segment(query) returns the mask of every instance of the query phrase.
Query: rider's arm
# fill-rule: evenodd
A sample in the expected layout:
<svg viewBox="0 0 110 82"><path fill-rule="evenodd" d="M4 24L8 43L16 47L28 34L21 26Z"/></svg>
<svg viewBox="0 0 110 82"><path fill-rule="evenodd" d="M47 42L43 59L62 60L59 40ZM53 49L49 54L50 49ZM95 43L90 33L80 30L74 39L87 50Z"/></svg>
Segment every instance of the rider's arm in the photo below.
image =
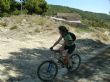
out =
<svg viewBox="0 0 110 82"><path fill-rule="evenodd" d="M56 46L60 41L61 41L62 37L61 35L57 41L56 41L52 47Z"/></svg>
<svg viewBox="0 0 110 82"><path fill-rule="evenodd" d="M63 50L65 46L65 45L67 42L65 40L61 47L61 50Z"/></svg>

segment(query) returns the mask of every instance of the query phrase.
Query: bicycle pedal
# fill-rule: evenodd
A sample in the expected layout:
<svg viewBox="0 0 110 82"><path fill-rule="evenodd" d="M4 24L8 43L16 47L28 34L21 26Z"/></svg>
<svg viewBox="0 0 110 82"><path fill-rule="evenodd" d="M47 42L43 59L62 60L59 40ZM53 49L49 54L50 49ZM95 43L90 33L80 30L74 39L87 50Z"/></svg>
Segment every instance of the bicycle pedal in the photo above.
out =
<svg viewBox="0 0 110 82"><path fill-rule="evenodd" d="M72 63L72 64L76 64L73 60Z"/></svg>
<svg viewBox="0 0 110 82"><path fill-rule="evenodd" d="M68 68L69 70L72 69L72 66L69 66Z"/></svg>
<svg viewBox="0 0 110 82"><path fill-rule="evenodd" d="M59 59L57 63L60 63Z"/></svg>

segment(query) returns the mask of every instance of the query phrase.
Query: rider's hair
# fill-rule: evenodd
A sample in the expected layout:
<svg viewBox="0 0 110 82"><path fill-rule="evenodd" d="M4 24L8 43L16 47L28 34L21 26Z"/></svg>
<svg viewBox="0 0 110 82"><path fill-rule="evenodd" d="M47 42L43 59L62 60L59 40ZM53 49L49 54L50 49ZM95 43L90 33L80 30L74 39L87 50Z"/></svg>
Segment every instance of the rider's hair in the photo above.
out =
<svg viewBox="0 0 110 82"><path fill-rule="evenodd" d="M64 26L59 26L59 31L64 34L68 33L68 29Z"/></svg>

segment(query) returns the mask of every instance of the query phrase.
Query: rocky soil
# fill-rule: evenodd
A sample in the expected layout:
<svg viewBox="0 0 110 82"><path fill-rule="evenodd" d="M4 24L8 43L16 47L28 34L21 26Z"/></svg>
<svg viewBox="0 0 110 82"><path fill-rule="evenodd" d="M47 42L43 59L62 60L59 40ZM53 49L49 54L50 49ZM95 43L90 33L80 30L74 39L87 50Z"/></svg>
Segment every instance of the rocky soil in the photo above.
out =
<svg viewBox="0 0 110 82"><path fill-rule="evenodd" d="M38 24L38 18L45 21L47 19L41 19L41 18L37 16L38 17L34 16L33 19L31 16L27 16L20 19L20 17L16 17L6 18L1 19L2 24L0 27L0 82L41 82L43 81L39 80L36 73L37 69L41 62L47 60L47 57L49 60L49 58L52 53L49 49L53 43L57 40L58 36L59 36L57 30L56 31L58 25L61 25L59 23L54 21L54 20L49 19L46 23L44 22ZM78 71L74 73L70 74L67 74L66 77L60 74L62 72L59 72L60 78L59 76L53 81L56 82L110 82L110 39L109 41L110 36L106 34L103 35L106 36L106 39L98 35L99 33L104 34L100 32L80 33L82 34L75 32L74 28L70 31L74 31L77 37L77 39L75 42L77 46L75 52L76 53L77 53L81 56L82 62L80 67ZM3 26L3 22L6 23L8 25L4 26ZM37 20L33 22L31 21L35 20L35 17L36 17ZM6 20L10 20L7 23L6 22ZM59 70L63 71L60 69L59 69ZM15 27L13 26L16 25Z"/></svg>

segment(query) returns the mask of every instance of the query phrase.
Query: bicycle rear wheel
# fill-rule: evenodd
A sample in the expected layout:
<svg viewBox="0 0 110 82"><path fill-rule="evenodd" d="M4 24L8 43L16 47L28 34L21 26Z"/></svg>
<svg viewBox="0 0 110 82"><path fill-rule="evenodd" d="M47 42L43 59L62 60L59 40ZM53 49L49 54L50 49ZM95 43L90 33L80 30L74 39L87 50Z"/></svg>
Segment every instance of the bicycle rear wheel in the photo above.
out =
<svg viewBox="0 0 110 82"><path fill-rule="evenodd" d="M52 81L56 76L58 72L58 68L57 64L53 61L45 61L43 62L42 62L38 68L37 72L38 78L42 80L43 81Z"/></svg>
<svg viewBox="0 0 110 82"><path fill-rule="evenodd" d="M70 58L72 63L72 68L68 71L73 71L73 72L77 71L81 63L81 57L77 54L72 54Z"/></svg>

